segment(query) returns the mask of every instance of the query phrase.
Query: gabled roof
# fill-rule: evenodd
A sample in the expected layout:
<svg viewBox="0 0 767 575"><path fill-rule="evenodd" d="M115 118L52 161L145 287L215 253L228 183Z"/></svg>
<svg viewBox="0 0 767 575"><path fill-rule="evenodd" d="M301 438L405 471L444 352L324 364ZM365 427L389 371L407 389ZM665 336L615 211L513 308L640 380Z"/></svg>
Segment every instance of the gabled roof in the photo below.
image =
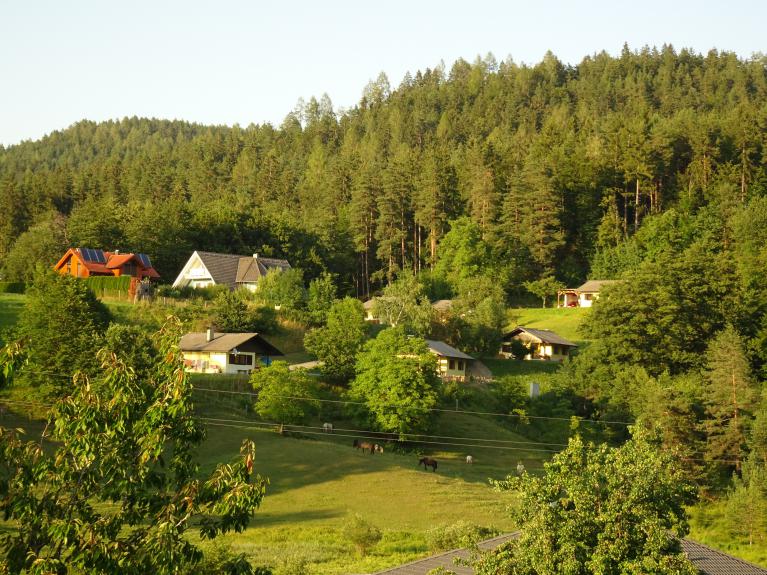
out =
<svg viewBox="0 0 767 575"><path fill-rule="evenodd" d="M441 356L455 358L473 360L474 358L456 349L444 342L435 340L429 340L425 340L428 347L431 352Z"/></svg>
<svg viewBox="0 0 767 575"><path fill-rule="evenodd" d="M283 271L291 268L289 261L282 259L257 257L240 257L236 277L236 283L251 283L256 282L270 271L277 270Z"/></svg>
<svg viewBox="0 0 767 575"><path fill-rule="evenodd" d="M196 251L197 254L213 280L215 284L228 285L232 288L235 288L238 267L241 256L234 254L225 254L201 251Z"/></svg>
<svg viewBox="0 0 767 575"><path fill-rule="evenodd" d="M767 570L755 565L687 539L682 539L681 547L693 565L704 575L767 575ZM407 564L377 572L377 575L426 575L431 571L440 567L447 569L459 575L473 575L474 571L471 567L454 564L454 560L459 557L465 559L470 557L470 551L464 548L450 551L411 562ZM478 544L479 549L485 551L493 550L511 539L519 536L519 531L483 541Z"/></svg>
<svg viewBox="0 0 767 575"><path fill-rule="evenodd" d="M212 340L207 342L207 332L196 332L185 334L181 339L179 348L183 351L194 351L217 352L228 353L237 347L254 340L260 345L265 348L270 355L282 355L284 354L264 339L260 334L252 332L230 333L214 332Z"/></svg>
<svg viewBox="0 0 767 575"><path fill-rule="evenodd" d="M574 291L585 293L596 293L600 292L603 286L618 283L622 280L588 280Z"/></svg>
<svg viewBox="0 0 767 575"><path fill-rule="evenodd" d="M577 345L549 330L528 328L523 326L518 326L511 331L504 335L504 340L511 338L520 333L524 332L533 337L539 340L543 343L562 345L572 347L577 347Z"/></svg>
<svg viewBox="0 0 767 575"><path fill-rule="evenodd" d="M445 312L449 311L452 307L453 301L449 299L441 299L432 303L433 309L439 312Z"/></svg>
<svg viewBox="0 0 767 575"><path fill-rule="evenodd" d="M277 269L282 270L290 269L290 264L286 259L266 258L255 256L243 256L235 254L224 254L212 252L196 251L197 254L213 280L215 284L224 285L234 288L240 283L251 283L256 282L270 271Z"/></svg>

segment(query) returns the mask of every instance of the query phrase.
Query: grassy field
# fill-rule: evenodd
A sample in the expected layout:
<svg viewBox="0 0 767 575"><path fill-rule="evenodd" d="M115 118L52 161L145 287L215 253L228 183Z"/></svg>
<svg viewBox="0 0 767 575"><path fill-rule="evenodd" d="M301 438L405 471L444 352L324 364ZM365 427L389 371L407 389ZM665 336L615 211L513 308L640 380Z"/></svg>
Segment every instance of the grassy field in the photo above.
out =
<svg viewBox="0 0 767 575"><path fill-rule="evenodd" d="M583 335L579 333L578 329L582 321L590 311L588 308L510 308L507 313L507 327L512 328L518 325L533 328L550 330L575 343L584 341Z"/></svg>

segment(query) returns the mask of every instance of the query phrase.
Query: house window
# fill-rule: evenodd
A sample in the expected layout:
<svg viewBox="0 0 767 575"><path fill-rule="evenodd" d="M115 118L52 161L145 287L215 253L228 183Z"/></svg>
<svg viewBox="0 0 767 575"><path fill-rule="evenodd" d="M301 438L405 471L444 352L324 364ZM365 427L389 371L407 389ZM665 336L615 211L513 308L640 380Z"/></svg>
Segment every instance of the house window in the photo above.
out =
<svg viewBox="0 0 767 575"><path fill-rule="evenodd" d="M253 363L252 359L252 355L248 354L238 354L231 353L229 356L229 363L233 365L244 365L251 366Z"/></svg>
<svg viewBox="0 0 767 575"><path fill-rule="evenodd" d="M552 345L552 352L555 356L556 355L560 354L560 350L558 345Z"/></svg>
<svg viewBox="0 0 767 575"><path fill-rule="evenodd" d="M79 261L79 259L76 264L76 273L77 277L80 277L81 273L81 265Z"/></svg>
<svg viewBox="0 0 767 575"><path fill-rule="evenodd" d="M129 261L124 264L122 268L122 275L136 276L137 268L135 262Z"/></svg>
<svg viewBox="0 0 767 575"><path fill-rule="evenodd" d="M454 359L450 359L449 362L449 369L451 370L455 370L455 361Z"/></svg>
<svg viewBox="0 0 767 575"><path fill-rule="evenodd" d="M463 360L458 360L457 363L457 368L459 371L463 371L464 369L464 364Z"/></svg>
<svg viewBox="0 0 767 575"><path fill-rule="evenodd" d="M71 275L71 267L72 269L71 261L71 257L67 260L65 270L66 268L66 273L69 275Z"/></svg>

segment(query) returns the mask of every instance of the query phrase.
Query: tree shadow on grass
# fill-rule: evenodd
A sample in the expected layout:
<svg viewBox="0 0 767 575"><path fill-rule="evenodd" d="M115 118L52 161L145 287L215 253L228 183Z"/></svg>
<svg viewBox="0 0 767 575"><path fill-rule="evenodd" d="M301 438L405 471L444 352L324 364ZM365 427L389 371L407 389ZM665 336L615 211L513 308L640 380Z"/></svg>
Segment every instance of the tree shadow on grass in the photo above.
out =
<svg viewBox="0 0 767 575"><path fill-rule="evenodd" d="M270 527L281 524L297 524L303 522L325 520L345 516L347 512L341 509L326 509L322 510L310 510L298 512L272 513L268 511L258 511L251 521L250 527L254 528L265 527Z"/></svg>

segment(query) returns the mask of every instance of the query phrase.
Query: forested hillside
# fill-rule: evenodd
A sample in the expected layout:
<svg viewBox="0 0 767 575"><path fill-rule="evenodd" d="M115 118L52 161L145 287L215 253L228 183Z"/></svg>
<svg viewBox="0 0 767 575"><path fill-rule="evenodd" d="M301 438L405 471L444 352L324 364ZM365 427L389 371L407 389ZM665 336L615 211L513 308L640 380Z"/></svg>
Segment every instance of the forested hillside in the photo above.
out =
<svg viewBox="0 0 767 575"><path fill-rule="evenodd" d="M640 229L645 218L671 209L690 217L709 207L722 218L767 189L764 155L767 118L767 75L763 56L744 61L729 53L697 54L665 47L632 52L627 47L618 58L601 52L569 67L550 54L534 67L488 57L409 74L394 88L383 75L366 87L358 105L338 116L327 97L301 104L279 126L223 127L134 118L96 124L85 121L36 141L0 150L0 254L7 279L24 279L36 259L55 261L65 245L136 250L150 254L164 279L171 280L193 249L284 256L315 278L324 269L336 274L343 291L363 296L383 285L401 268L426 269L440 261L440 241L457 217L466 215L478 226L490 257L485 264L511 294L523 290L522 282L553 274L568 284L584 279L595 256L601 276L620 274L621 264L602 256Z"/></svg>

